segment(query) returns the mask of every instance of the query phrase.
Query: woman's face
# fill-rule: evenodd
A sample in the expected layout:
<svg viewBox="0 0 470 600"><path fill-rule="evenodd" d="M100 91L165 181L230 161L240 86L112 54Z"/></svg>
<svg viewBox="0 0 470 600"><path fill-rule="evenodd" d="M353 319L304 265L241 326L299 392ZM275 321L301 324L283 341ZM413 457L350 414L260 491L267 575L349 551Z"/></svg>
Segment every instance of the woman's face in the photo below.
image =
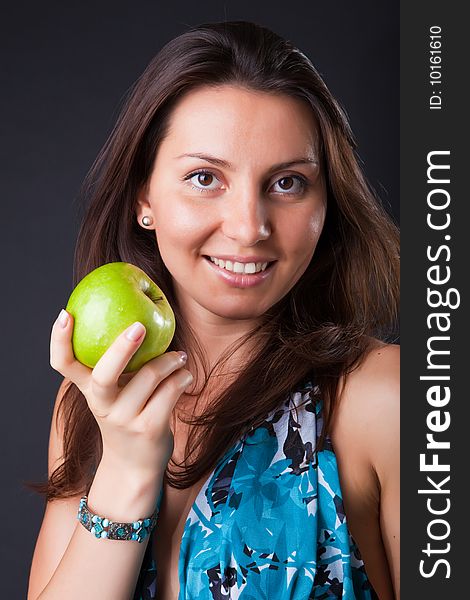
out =
<svg viewBox="0 0 470 600"><path fill-rule="evenodd" d="M326 208L326 189L319 162L319 147L316 123L310 109L299 100L290 97L251 91L228 85L216 87L204 87L190 92L179 101L171 115L169 132L158 149L151 177L138 202L138 220L145 215L153 216L157 242L162 258L174 281L175 292L182 310L203 312L226 320L252 319L260 316L287 294L305 271L312 257L324 223Z"/></svg>

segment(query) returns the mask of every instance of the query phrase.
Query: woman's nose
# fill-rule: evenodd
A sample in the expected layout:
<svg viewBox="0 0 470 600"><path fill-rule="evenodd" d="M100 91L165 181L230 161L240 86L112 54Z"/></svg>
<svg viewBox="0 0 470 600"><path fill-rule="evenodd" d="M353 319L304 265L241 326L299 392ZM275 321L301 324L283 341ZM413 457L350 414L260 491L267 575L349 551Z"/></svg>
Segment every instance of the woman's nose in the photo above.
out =
<svg viewBox="0 0 470 600"><path fill-rule="evenodd" d="M262 197L253 192L242 194L236 194L227 204L225 208L222 228L225 235L229 238L237 241L239 245L248 247L255 245L257 242L268 239L271 234L271 228L266 207Z"/></svg>

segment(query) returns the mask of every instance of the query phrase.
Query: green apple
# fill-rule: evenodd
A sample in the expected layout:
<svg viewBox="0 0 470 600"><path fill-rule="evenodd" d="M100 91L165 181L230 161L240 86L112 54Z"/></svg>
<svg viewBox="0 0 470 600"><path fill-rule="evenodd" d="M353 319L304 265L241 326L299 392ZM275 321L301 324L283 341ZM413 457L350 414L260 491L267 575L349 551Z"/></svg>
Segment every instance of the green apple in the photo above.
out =
<svg viewBox="0 0 470 600"><path fill-rule="evenodd" d="M112 262L98 267L83 278L74 289L65 308L74 318L74 327L72 341L73 351L77 360L87 366L93 368L118 335L134 322L139 320L146 328L146 335L143 342L126 367L123 372L135 371L148 361L164 353L170 344L175 331L175 316L168 301L161 290L142 269L132 264L123 262Z"/></svg>

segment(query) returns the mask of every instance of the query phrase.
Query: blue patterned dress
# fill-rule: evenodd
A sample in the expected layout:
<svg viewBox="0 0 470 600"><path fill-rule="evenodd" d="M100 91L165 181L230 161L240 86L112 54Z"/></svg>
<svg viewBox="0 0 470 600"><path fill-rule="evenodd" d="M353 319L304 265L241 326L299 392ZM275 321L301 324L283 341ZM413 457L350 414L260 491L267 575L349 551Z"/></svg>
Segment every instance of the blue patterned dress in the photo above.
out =
<svg viewBox="0 0 470 600"><path fill-rule="evenodd" d="M184 528L179 557L179 600L320 600L330 598L372 600L378 598L369 581L357 547L349 532L343 506L336 459L329 438L321 451L314 451L322 426L321 403L316 398L312 384L308 383L301 390L291 394L283 406L269 414L264 423L249 432L224 455L201 489L189 513ZM152 600L159 597L156 588L156 570L151 536L133 600Z"/></svg>

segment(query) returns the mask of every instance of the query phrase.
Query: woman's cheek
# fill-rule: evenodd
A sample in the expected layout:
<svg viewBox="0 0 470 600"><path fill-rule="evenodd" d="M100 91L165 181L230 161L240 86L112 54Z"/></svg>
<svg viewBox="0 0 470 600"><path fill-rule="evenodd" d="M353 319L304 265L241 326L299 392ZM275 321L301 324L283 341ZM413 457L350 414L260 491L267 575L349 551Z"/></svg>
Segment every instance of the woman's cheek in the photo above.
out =
<svg viewBox="0 0 470 600"><path fill-rule="evenodd" d="M194 230L194 219L192 211L188 211L185 206L174 202L170 197L167 204L168 210L165 210L165 207L158 207L155 211L156 216L157 236L160 231L170 237L178 237L180 238Z"/></svg>

